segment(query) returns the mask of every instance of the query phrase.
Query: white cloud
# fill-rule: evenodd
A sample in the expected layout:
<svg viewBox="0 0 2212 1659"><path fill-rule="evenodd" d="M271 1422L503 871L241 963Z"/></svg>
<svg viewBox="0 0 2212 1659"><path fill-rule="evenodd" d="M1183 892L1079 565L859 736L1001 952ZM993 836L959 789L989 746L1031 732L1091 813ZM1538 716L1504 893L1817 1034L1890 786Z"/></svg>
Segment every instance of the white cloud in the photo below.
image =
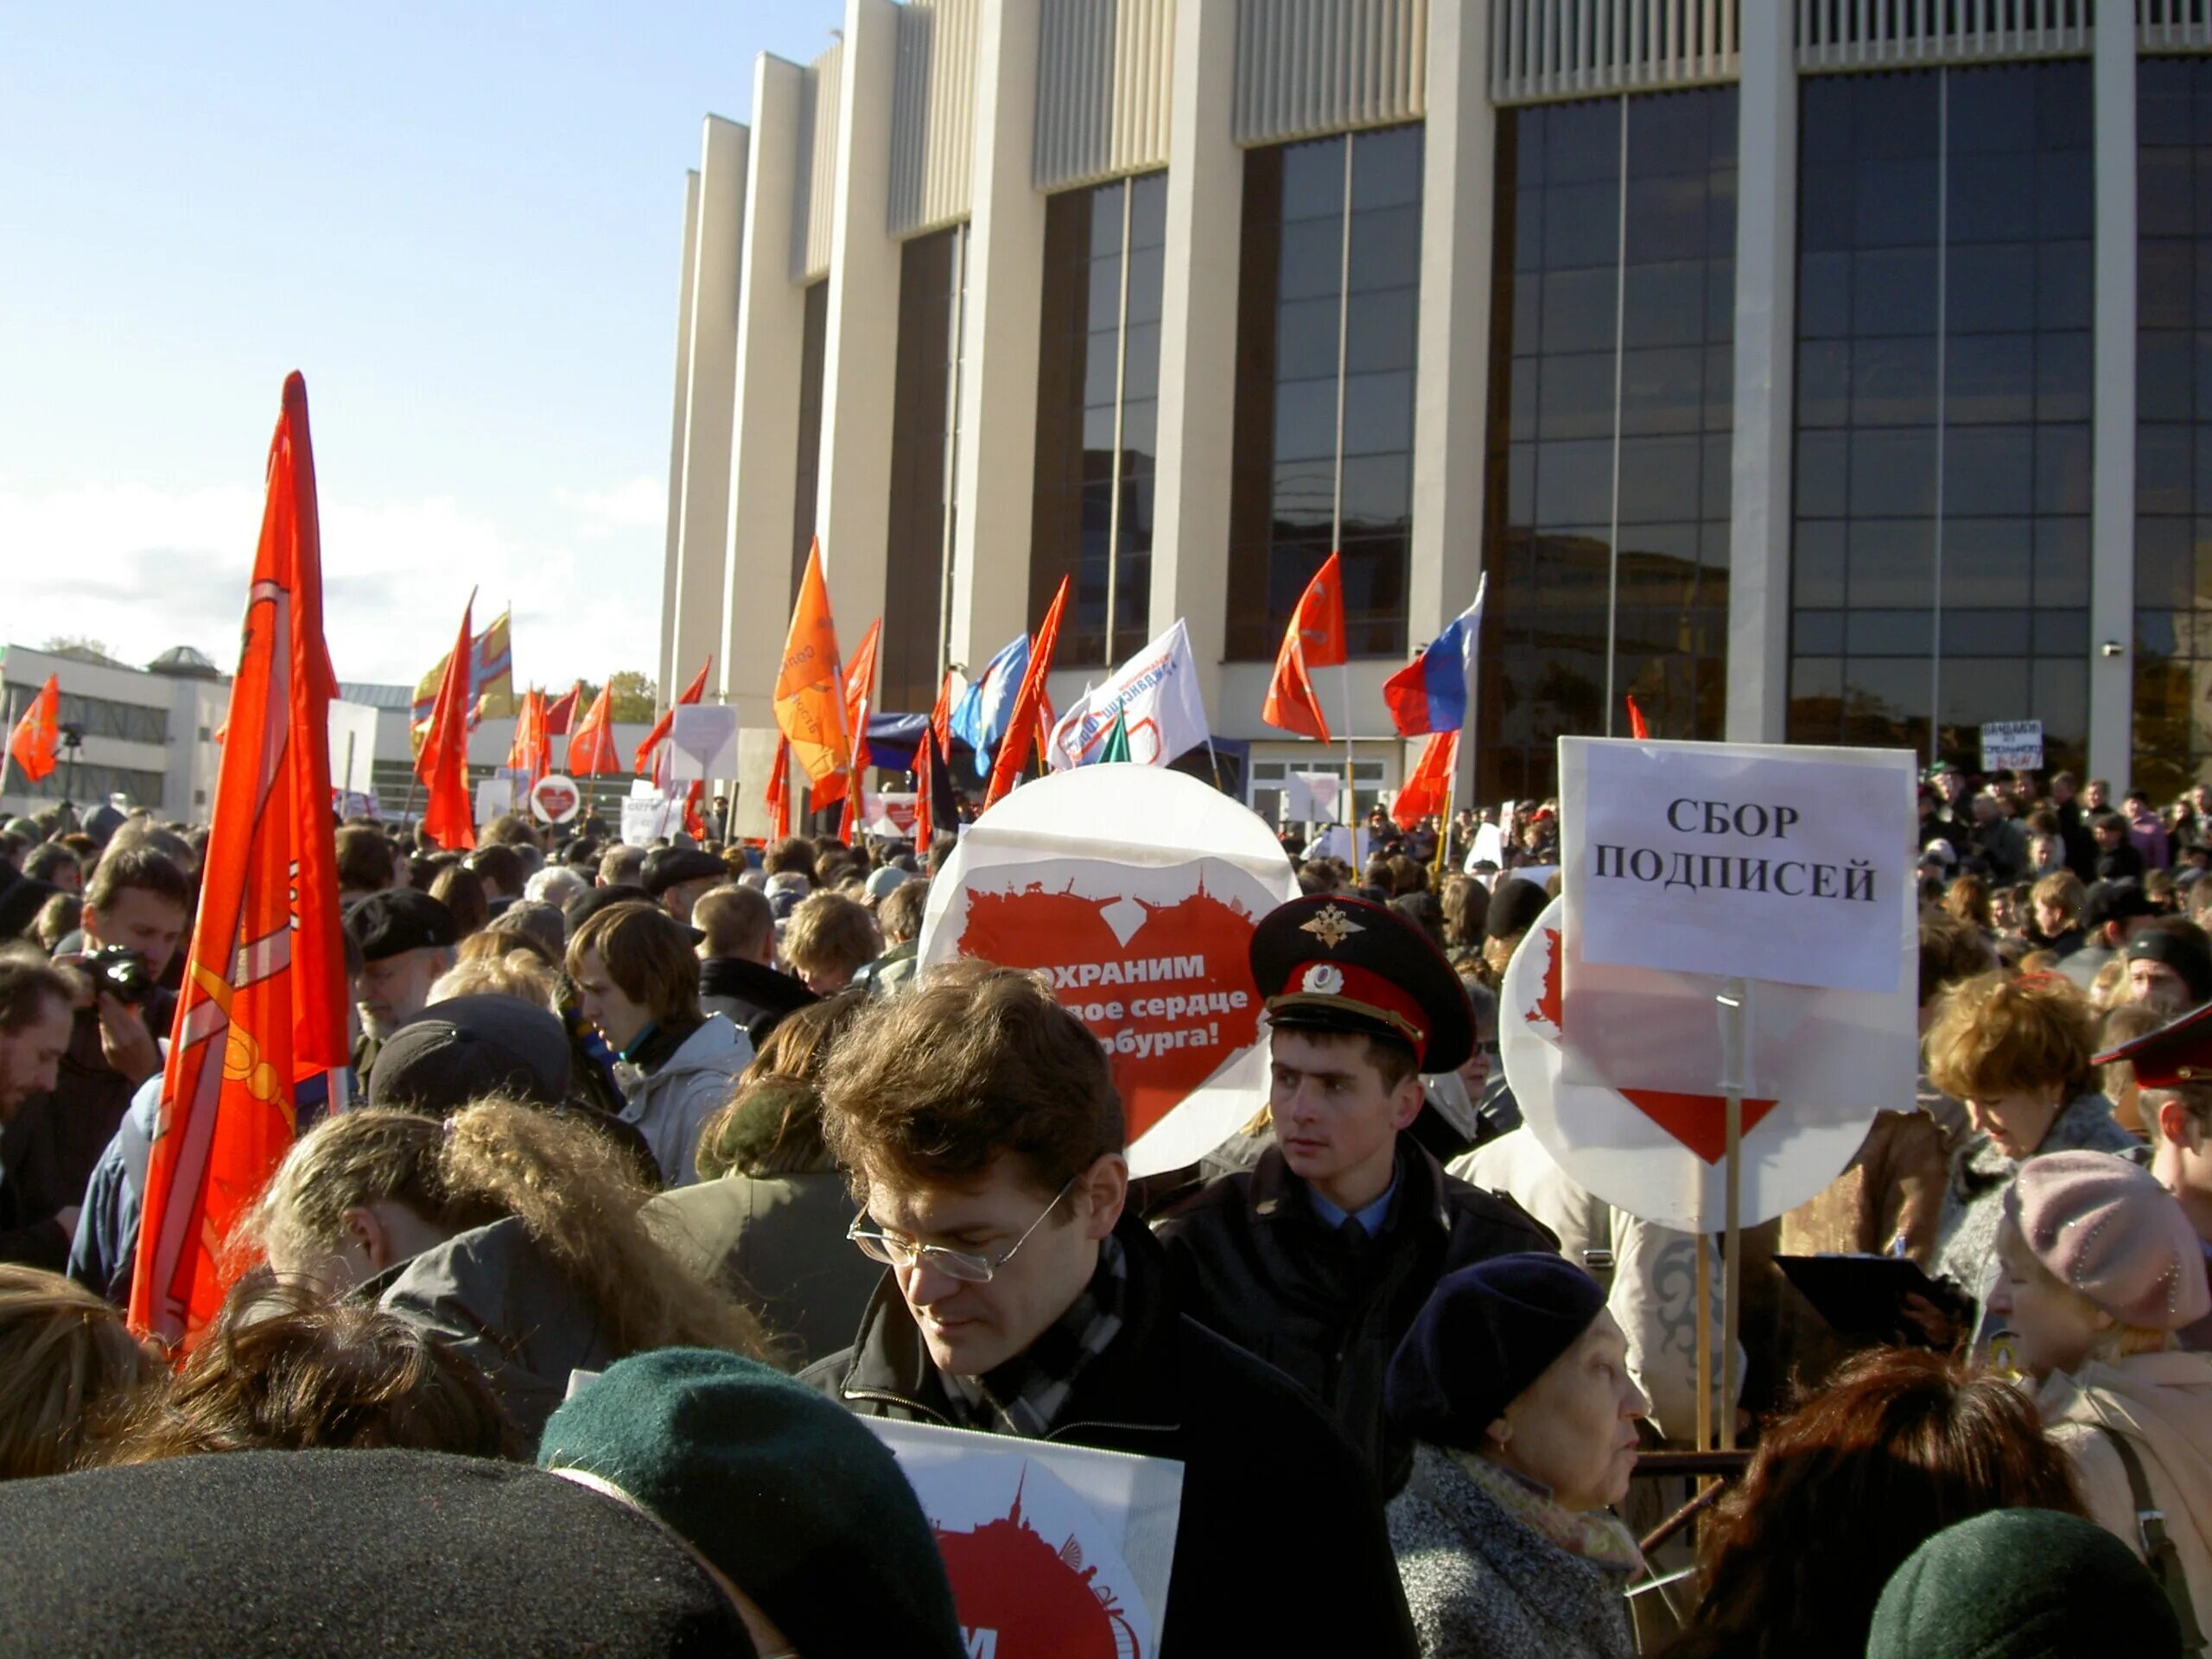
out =
<svg viewBox="0 0 2212 1659"><path fill-rule="evenodd" d="M340 680L411 683L450 645L470 584L478 587L477 626L512 603L517 677L556 685L622 669L654 670L662 558L659 507L649 522L639 516L646 479L601 491L560 492L558 504L577 520L552 538L522 532L446 497L371 503L324 494L321 505L327 639ZM229 665L263 505L259 491L228 486L170 492L140 485L39 493L0 480L0 564L10 592L0 633L32 646L57 633L98 638L123 660L143 663L172 645L190 644ZM590 541L588 555L568 543Z"/></svg>
<svg viewBox="0 0 2212 1659"><path fill-rule="evenodd" d="M667 516L667 486L659 480L640 474L621 485L604 491L576 491L556 487L552 495L557 505L583 520L581 533L594 539L624 530L663 530Z"/></svg>

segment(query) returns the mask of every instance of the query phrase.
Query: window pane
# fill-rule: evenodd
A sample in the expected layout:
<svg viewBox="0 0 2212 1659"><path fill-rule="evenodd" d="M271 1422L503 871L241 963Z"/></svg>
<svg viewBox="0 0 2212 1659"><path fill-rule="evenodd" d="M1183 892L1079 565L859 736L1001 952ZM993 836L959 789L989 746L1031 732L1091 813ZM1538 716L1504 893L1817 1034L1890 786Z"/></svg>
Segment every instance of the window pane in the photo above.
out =
<svg viewBox="0 0 2212 1659"><path fill-rule="evenodd" d="M1934 431L1924 429L1861 430L1851 435L1849 509L1853 515L1897 517L1933 514L1936 505L1936 447Z"/></svg>
<svg viewBox="0 0 2212 1659"><path fill-rule="evenodd" d="M1620 353L1621 430L1625 434L1686 433L1698 431L1703 423L1706 358L1703 350L1694 349L1631 351Z"/></svg>
<svg viewBox="0 0 2212 1659"><path fill-rule="evenodd" d="M1423 130L1419 124L1358 134L1353 137L1353 211L1417 204L1421 197Z"/></svg>
<svg viewBox="0 0 2212 1659"><path fill-rule="evenodd" d="M1346 319L1345 360L1348 373L1410 368L1414 365L1418 311L1418 289L1408 288L1372 294L1355 294L1349 304Z"/></svg>
<svg viewBox="0 0 2212 1659"><path fill-rule="evenodd" d="M1343 239L1341 219L1324 219L1285 225L1281 232L1279 295L1285 300L1337 295L1341 291Z"/></svg>
<svg viewBox="0 0 2212 1659"><path fill-rule="evenodd" d="M1356 213L1351 222L1350 274L1351 291L1357 294L1407 285L1419 280L1419 207L1408 207Z"/></svg>
<svg viewBox="0 0 2212 1659"><path fill-rule="evenodd" d="M1946 418L1956 425L2025 422L2032 418L2037 340L2033 335L1993 334L1951 337L1948 343L1945 373Z"/></svg>
<svg viewBox="0 0 2212 1659"><path fill-rule="evenodd" d="M1605 523L1611 517L1613 445L1608 441L1547 443L1538 446L1535 522L1545 524L1563 524L1581 522Z"/></svg>
<svg viewBox="0 0 2212 1659"><path fill-rule="evenodd" d="M1286 146L1281 149L1282 179L1282 215L1284 221L1319 219L1340 223L1344 209L1344 140L1339 137Z"/></svg>
<svg viewBox="0 0 2212 1659"><path fill-rule="evenodd" d="M1408 372L1346 376L1344 385L1344 452L1347 454L1411 450L1413 432L1413 375Z"/></svg>
<svg viewBox="0 0 2212 1659"><path fill-rule="evenodd" d="M1698 518L1700 443L1697 438L1624 438L1619 446L1619 520L1624 524Z"/></svg>
<svg viewBox="0 0 2212 1659"><path fill-rule="evenodd" d="M1337 385L1333 379L1316 379L1282 383L1275 388L1274 454L1281 460L1335 456L1336 450Z"/></svg>
<svg viewBox="0 0 2212 1659"><path fill-rule="evenodd" d="M1944 461L1944 511L1948 517L2025 514L2034 502L2034 447L2032 429L2024 427L1954 429L1946 435Z"/></svg>
<svg viewBox="0 0 2212 1659"><path fill-rule="evenodd" d="M1277 314L1275 373L1285 380L1326 376L1333 378L1338 372L1340 306L1333 294L1327 298L1282 304Z"/></svg>

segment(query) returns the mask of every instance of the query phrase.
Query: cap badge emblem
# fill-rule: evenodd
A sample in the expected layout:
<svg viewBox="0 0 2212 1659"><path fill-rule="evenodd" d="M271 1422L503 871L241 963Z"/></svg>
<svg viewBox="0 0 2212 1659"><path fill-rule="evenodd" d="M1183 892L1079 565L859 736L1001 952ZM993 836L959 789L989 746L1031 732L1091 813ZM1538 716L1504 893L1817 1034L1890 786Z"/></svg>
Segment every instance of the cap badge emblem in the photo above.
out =
<svg viewBox="0 0 2212 1659"><path fill-rule="evenodd" d="M1344 971L1332 963L1318 963L1308 966L1304 974L1300 988L1306 993L1325 995L1335 995L1342 991L1344 982Z"/></svg>
<svg viewBox="0 0 2212 1659"><path fill-rule="evenodd" d="M1351 935L1366 931L1364 925L1353 921L1340 906L1332 904L1325 906L1300 926L1301 930L1314 935L1326 949L1333 950Z"/></svg>

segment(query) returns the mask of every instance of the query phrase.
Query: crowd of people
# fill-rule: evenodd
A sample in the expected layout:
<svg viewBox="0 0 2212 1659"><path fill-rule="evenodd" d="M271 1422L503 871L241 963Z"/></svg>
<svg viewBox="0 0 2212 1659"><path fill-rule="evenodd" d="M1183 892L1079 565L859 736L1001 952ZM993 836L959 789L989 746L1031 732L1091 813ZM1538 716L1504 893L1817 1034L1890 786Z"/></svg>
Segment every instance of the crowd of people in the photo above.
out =
<svg viewBox="0 0 2212 1659"><path fill-rule="evenodd" d="M103 808L0 826L0 1512L10 1652L961 1655L976 1652L924 1509L868 1418L1173 1459L1183 1471L1161 1652L1554 1656L2200 1655L2212 1600L2212 789L2165 810L2065 775L1975 779L1937 766L1898 865L1920 881L1921 1088L1880 1108L1853 1165L1819 1198L1747 1236L1738 1397L1700 1396L1699 1258L1716 1243L1620 1213L1575 1184L1526 1128L1497 1057L1500 980L1557 887L1558 809L1529 803L1316 847L1287 836L1302 894L1258 920L1249 950L1269 1053L1265 1109L1190 1169L1133 1180L1108 1052L1041 976L975 960L917 967L927 896L956 843L626 844L502 817L457 855L363 819L336 829L353 1033L350 1068L294 1102L298 1136L223 1249L230 1294L185 1352L157 1351L125 1319L164 1059L207 844L205 831ZM1777 1264L1826 1254L1908 1256L1929 1275L1885 1332L1833 1326ZM1749 1456L1713 1489L1649 1474L1656 1453L1702 1449L1701 1417L1738 1424Z"/></svg>

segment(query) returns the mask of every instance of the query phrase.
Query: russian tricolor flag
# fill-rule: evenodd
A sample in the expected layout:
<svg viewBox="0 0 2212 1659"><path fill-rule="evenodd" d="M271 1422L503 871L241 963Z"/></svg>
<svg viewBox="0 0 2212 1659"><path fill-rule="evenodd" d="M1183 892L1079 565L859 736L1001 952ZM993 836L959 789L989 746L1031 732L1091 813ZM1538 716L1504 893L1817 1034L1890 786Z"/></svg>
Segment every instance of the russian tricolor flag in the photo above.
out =
<svg viewBox="0 0 2212 1659"><path fill-rule="evenodd" d="M1465 723L1475 664L1479 646L1479 631L1486 584L1486 575L1478 581L1477 595L1471 606L1444 628L1418 659L1385 682L1384 696L1400 735L1409 736L1460 730Z"/></svg>

